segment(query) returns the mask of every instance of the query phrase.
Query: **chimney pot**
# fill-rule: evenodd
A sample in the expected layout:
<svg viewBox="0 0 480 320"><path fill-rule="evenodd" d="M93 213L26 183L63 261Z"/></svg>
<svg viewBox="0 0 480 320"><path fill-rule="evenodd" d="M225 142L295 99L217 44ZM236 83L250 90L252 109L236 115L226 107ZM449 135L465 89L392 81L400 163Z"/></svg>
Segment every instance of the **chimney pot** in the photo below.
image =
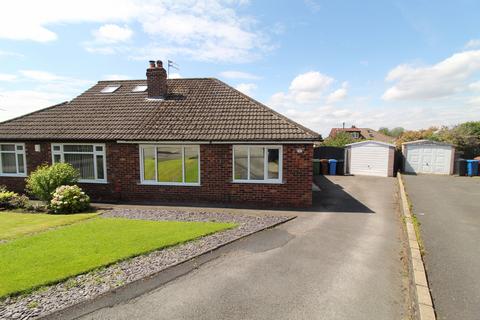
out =
<svg viewBox="0 0 480 320"><path fill-rule="evenodd" d="M163 66L162 61L159 60L158 59L155 66L155 61L151 60L153 61L149 61L150 67L146 70L147 84L147 92L148 98L165 98L167 94L167 73Z"/></svg>

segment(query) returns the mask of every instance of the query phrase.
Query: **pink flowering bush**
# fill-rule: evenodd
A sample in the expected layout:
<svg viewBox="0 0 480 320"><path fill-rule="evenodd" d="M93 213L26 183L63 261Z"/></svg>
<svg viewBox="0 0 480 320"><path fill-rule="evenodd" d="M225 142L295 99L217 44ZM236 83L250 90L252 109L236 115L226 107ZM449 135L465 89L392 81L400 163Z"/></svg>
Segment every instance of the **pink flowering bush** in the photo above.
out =
<svg viewBox="0 0 480 320"><path fill-rule="evenodd" d="M49 207L50 211L54 213L74 213L81 212L87 210L90 206L90 200L89 196L85 194L79 186L75 185L64 185L57 188L56 189L50 202Z"/></svg>

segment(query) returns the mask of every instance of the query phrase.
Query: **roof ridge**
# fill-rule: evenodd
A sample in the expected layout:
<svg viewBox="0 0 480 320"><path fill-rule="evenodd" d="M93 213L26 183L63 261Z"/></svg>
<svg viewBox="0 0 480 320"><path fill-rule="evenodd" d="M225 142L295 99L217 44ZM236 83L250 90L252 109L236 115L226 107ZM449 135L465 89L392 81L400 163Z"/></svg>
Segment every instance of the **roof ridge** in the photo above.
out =
<svg viewBox="0 0 480 320"><path fill-rule="evenodd" d="M97 83L114 82L137 82L141 81L145 82L148 80L146 79L120 79L116 80L112 79L113 80L98 80ZM167 78L167 80L217 80L216 78L208 77L193 77L189 78Z"/></svg>
<svg viewBox="0 0 480 320"><path fill-rule="evenodd" d="M279 118L292 125L296 126L305 132L313 136L316 136L321 139L321 135L310 129L285 116L253 98L243 93L237 89L220 80L216 78L211 78L211 79L216 81L221 84L231 89L245 98L249 101L254 103L263 108L271 112Z"/></svg>
<svg viewBox="0 0 480 320"><path fill-rule="evenodd" d="M70 103L68 102L70 101L66 101L53 105L43 108L36 110L32 112L21 115L4 121L0 122L0 124L5 124L15 120L17 120L31 115L34 114L50 109Z"/></svg>

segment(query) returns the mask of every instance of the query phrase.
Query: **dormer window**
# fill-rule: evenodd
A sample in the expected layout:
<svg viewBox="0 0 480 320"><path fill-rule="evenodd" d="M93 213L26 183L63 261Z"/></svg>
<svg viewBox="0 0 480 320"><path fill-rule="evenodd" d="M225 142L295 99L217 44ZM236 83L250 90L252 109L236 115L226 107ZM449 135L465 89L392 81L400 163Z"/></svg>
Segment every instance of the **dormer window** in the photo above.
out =
<svg viewBox="0 0 480 320"><path fill-rule="evenodd" d="M359 132L353 132L351 133L352 137L352 138L357 139L359 138Z"/></svg>
<svg viewBox="0 0 480 320"><path fill-rule="evenodd" d="M146 85L138 85L134 87L132 91L133 92L145 92L147 90L148 86Z"/></svg>
<svg viewBox="0 0 480 320"><path fill-rule="evenodd" d="M120 85L109 85L105 87L101 90L101 93L111 93L115 92L119 87L120 89Z"/></svg>

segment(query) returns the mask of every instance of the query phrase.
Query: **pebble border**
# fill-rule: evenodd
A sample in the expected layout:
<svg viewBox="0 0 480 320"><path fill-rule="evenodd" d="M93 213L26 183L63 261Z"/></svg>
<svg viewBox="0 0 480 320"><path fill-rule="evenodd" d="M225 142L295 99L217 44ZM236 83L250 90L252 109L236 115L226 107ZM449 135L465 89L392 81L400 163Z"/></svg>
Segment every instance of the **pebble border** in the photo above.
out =
<svg viewBox="0 0 480 320"><path fill-rule="evenodd" d="M20 296L7 298L0 302L0 319L17 320L37 319L95 298L133 282L153 275L164 270L221 247L226 244L262 230L290 220L295 217L281 216L256 216L224 213L202 212L192 212L152 209L115 209L101 214L102 218L110 218L119 217L123 218L168 221L200 221L233 222L239 224L235 228L215 233L187 243L142 255L84 274L73 277L66 281L39 289L29 294Z"/></svg>
<svg viewBox="0 0 480 320"><path fill-rule="evenodd" d="M415 291L416 303L418 310L419 320L436 320L436 317L433 305L429 287L423 262L419 247L419 245L412 220L412 213L411 213L401 173L398 173L397 176L399 185L403 215L404 215L409 245L410 261L413 272L413 279Z"/></svg>

